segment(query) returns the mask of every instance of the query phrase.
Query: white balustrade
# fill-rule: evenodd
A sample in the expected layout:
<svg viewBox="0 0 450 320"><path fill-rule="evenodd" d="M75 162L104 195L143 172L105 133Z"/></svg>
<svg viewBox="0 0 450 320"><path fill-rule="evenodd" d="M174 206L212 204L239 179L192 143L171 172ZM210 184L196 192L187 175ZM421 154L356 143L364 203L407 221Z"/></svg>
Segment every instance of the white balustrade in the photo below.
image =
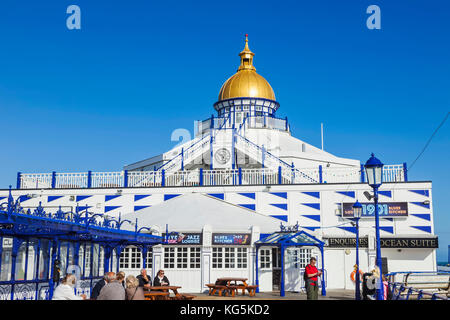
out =
<svg viewBox="0 0 450 320"><path fill-rule="evenodd" d="M203 178L200 182L200 170L170 171L128 171L128 187L143 187L217 185L238 185L240 180L243 185L278 184L281 179L281 184L291 184L324 183L352 183L361 181L360 167L329 167L322 167L322 177L319 168L292 168L286 163L267 153L265 157L267 168L251 169L241 169L241 176L239 180L239 169L211 170L203 170ZM89 172L79 173L55 173L54 178L52 173L20 174L20 189L52 188L52 180L55 188L88 188ZM90 178L90 187L97 188L120 188L125 187L124 171L119 172L92 172ZM384 182L400 182L405 181L405 174L403 165L386 165L383 169L383 176ZM202 152L204 140L198 143L198 150L194 150L186 157L196 157L198 152ZM243 140L241 147L246 146L254 152L260 151L247 141ZM281 178L279 175L279 168L281 168Z"/></svg>
<svg viewBox="0 0 450 320"><path fill-rule="evenodd" d="M108 188L109 187L123 187L124 185L124 172L92 172L92 187Z"/></svg>

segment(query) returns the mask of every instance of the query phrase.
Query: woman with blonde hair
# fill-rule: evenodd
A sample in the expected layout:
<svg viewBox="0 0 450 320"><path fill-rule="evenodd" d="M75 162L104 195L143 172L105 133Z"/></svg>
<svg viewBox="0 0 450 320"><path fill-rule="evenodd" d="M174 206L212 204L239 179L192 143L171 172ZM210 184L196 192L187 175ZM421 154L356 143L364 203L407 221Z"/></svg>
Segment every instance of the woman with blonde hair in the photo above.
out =
<svg viewBox="0 0 450 320"><path fill-rule="evenodd" d="M133 275L129 275L126 279L126 300L145 300L144 292L142 287L139 287L139 280L135 277Z"/></svg>

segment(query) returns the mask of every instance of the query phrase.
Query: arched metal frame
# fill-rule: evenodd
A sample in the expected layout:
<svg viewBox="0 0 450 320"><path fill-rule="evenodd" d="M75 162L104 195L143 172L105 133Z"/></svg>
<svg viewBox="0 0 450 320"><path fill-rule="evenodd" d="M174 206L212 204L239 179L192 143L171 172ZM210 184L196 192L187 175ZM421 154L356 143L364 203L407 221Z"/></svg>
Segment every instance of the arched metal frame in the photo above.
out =
<svg viewBox="0 0 450 320"><path fill-rule="evenodd" d="M63 265L65 270L60 270L63 275L69 265L79 266L81 286L80 290L89 295L95 280L101 278L100 269L104 272L119 270L120 254L125 247L131 245L139 247L145 254L150 246L163 243L163 238L155 235L139 233L147 227L138 228L136 219L135 231L121 230L123 222L132 222L111 219L100 214L95 214L76 209L75 213L65 213L60 209L55 213L46 213L40 204L33 212L21 208L18 200L14 201L10 189L8 201L0 205L0 299L51 299L57 281L58 267ZM59 265L54 262L59 261ZM4 241L9 239L13 241Z"/></svg>
<svg viewBox="0 0 450 320"><path fill-rule="evenodd" d="M322 282L321 295L326 297L326 287L324 267L324 247L325 243L304 231L295 232L285 231L281 231L272 234L256 242L255 241L256 253L256 277L257 292L259 292L259 272L258 268L259 262L259 249L263 246L280 248L281 254L281 277L280 296L285 297L285 264L284 253L286 248L293 247L298 247L311 246L319 248L321 253L321 268L322 272L321 281Z"/></svg>

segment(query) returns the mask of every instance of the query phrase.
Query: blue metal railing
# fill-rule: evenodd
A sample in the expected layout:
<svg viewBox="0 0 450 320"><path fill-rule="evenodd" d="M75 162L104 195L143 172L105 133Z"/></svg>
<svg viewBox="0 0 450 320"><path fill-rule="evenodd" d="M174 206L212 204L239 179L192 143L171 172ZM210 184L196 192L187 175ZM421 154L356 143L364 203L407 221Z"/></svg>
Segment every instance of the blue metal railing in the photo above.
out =
<svg viewBox="0 0 450 320"><path fill-rule="evenodd" d="M386 275L390 281L388 281L388 286L392 293L392 300L410 300L410 298L415 297L415 300L420 300L428 298L432 300L448 300L449 288L447 288L447 292L429 292L425 289L414 288L412 285L405 285L405 282L399 282L393 281L396 275L400 275L401 274L405 275L404 279L408 279L409 276L417 274L422 275L429 275L433 276L442 275L449 275L450 277L450 272L446 271L406 271L402 272L394 272L386 274Z"/></svg>

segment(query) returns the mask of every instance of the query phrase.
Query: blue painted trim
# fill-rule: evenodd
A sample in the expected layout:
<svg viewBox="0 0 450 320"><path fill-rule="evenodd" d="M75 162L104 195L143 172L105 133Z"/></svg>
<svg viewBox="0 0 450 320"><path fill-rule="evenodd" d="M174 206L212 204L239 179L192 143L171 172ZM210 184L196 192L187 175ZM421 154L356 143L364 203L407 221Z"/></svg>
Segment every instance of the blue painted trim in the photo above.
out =
<svg viewBox="0 0 450 320"><path fill-rule="evenodd" d="M281 166L278 166L278 184L281 185L282 183L282 173Z"/></svg>
<svg viewBox="0 0 450 320"><path fill-rule="evenodd" d="M428 197L429 197L429 190L408 190L408 191L416 193L420 195L422 195Z"/></svg>
<svg viewBox="0 0 450 320"><path fill-rule="evenodd" d="M253 199L255 199L256 195L255 197L255 193L237 193L240 195Z"/></svg>
<svg viewBox="0 0 450 320"><path fill-rule="evenodd" d="M242 169L240 166L238 170L239 180L239 185L242 185Z"/></svg>
<svg viewBox="0 0 450 320"><path fill-rule="evenodd" d="M164 194L164 201L166 201L179 196L182 194Z"/></svg>
<svg viewBox="0 0 450 320"><path fill-rule="evenodd" d="M380 226L380 228L379 226L380 230L391 233L392 235L394 232L394 230L392 226Z"/></svg>
<svg viewBox="0 0 450 320"><path fill-rule="evenodd" d="M287 192L271 192L269 193L279 197L286 199L287 199Z"/></svg>
<svg viewBox="0 0 450 320"><path fill-rule="evenodd" d="M355 198L355 192L353 191L337 191L335 192L349 197Z"/></svg>
<svg viewBox="0 0 450 320"><path fill-rule="evenodd" d="M237 204L240 206L254 211L256 206L255 204Z"/></svg>
<svg viewBox="0 0 450 320"><path fill-rule="evenodd" d="M281 209L286 210L288 209L288 204L269 204L271 205Z"/></svg>
<svg viewBox="0 0 450 320"><path fill-rule="evenodd" d="M146 195L136 195L134 196L134 200L135 202L150 196L152 195L150 194Z"/></svg>
<svg viewBox="0 0 450 320"><path fill-rule="evenodd" d="M48 203L61 198L65 196L48 196L47 200L47 204Z"/></svg>
<svg viewBox="0 0 450 320"><path fill-rule="evenodd" d="M356 234L356 227L336 227L338 228L346 231L349 232Z"/></svg>
<svg viewBox="0 0 450 320"><path fill-rule="evenodd" d="M314 231L317 229L320 229L320 227L316 227L312 226L313 227L309 226L303 226L301 227L309 230Z"/></svg>
<svg viewBox="0 0 450 320"><path fill-rule="evenodd" d="M431 233L431 226L410 226L413 228L429 233Z"/></svg>
<svg viewBox="0 0 450 320"><path fill-rule="evenodd" d="M365 181L365 169L363 164L361 164L360 167L360 171L361 183L364 183Z"/></svg>
<svg viewBox="0 0 450 320"><path fill-rule="evenodd" d="M121 195L105 195L105 202L107 202L116 198L121 197Z"/></svg>
<svg viewBox="0 0 450 320"><path fill-rule="evenodd" d="M422 219L429 221L431 221L431 214L412 214L410 215L415 216Z"/></svg>
<svg viewBox="0 0 450 320"><path fill-rule="evenodd" d="M425 204L422 202L409 202L411 203L419 206L422 207L429 209L430 209L430 204Z"/></svg>
<svg viewBox="0 0 450 320"><path fill-rule="evenodd" d="M203 168L200 168L199 173L199 185L202 186L203 186Z"/></svg>
<svg viewBox="0 0 450 320"><path fill-rule="evenodd" d="M53 190L56 186L56 173L54 170L52 173L51 187Z"/></svg>
<svg viewBox="0 0 450 320"><path fill-rule="evenodd" d="M407 163L405 162L403 163L404 175L404 179L406 183L408 180L408 176L407 171L408 173L407 167Z"/></svg>
<svg viewBox="0 0 450 320"><path fill-rule="evenodd" d="M92 186L92 171L88 171L87 184L87 188L91 188Z"/></svg>
<svg viewBox="0 0 450 320"><path fill-rule="evenodd" d="M312 208L318 210L320 210L320 203L301 203L301 204Z"/></svg>
<svg viewBox="0 0 450 320"><path fill-rule="evenodd" d="M301 215L304 217L320 222L321 220L321 216L319 215Z"/></svg>
<svg viewBox="0 0 450 320"><path fill-rule="evenodd" d="M92 197L92 195L78 195L80 196L76 196L76 202L78 202L86 199L90 197Z"/></svg>
<svg viewBox="0 0 450 320"><path fill-rule="evenodd" d="M271 215L269 216L286 222L288 221L288 215Z"/></svg>
<svg viewBox="0 0 450 320"><path fill-rule="evenodd" d="M161 180L162 178L161 182L161 186L165 186L165 169L162 169L161 172Z"/></svg>
<svg viewBox="0 0 450 320"><path fill-rule="evenodd" d="M141 206L134 206L134 211L136 211L146 208L151 207L151 205L143 205Z"/></svg>
<svg viewBox="0 0 450 320"><path fill-rule="evenodd" d="M17 175L17 182L16 180L17 185L16 183L17 188L15 189L21 189L21 177L22 173L20 172L18 172Z"/></svg>
<svg viewBox="0 0 450 320"><path fill-rule="evenodd" d="M209 193L207 194L218 199L223 200L224 200L224 193Z"/></svg>
<svg viewBox="0 0 450 320"><path fill-rule="evenodd" d="M319 199L320 199L320 192L301 192L303 193L316 198Z"/></svg>
<svg viewBox="0 0 450 320"><path fill-rule="evenodd" d="M387 197L392 198L392 191L378 191L379 194Z"/></svg>
<svg viewBox="0 0 450 320"><path fill-rule="evenodd" d="M124 170L123 178L124 178L123 186L126 188L128 187L128 170Z"/></svg>
<svg viewBox="0 0 450 320"><path fill-rule="evenodd" d="M319 183L323 183L323 174L322 165L319 165Z"/></svg>
<svg viewBox="0 0 450 320"><path fill-rule="evenodd" d="M105 213L119 208L122 206L105 206Z"/></svg>

